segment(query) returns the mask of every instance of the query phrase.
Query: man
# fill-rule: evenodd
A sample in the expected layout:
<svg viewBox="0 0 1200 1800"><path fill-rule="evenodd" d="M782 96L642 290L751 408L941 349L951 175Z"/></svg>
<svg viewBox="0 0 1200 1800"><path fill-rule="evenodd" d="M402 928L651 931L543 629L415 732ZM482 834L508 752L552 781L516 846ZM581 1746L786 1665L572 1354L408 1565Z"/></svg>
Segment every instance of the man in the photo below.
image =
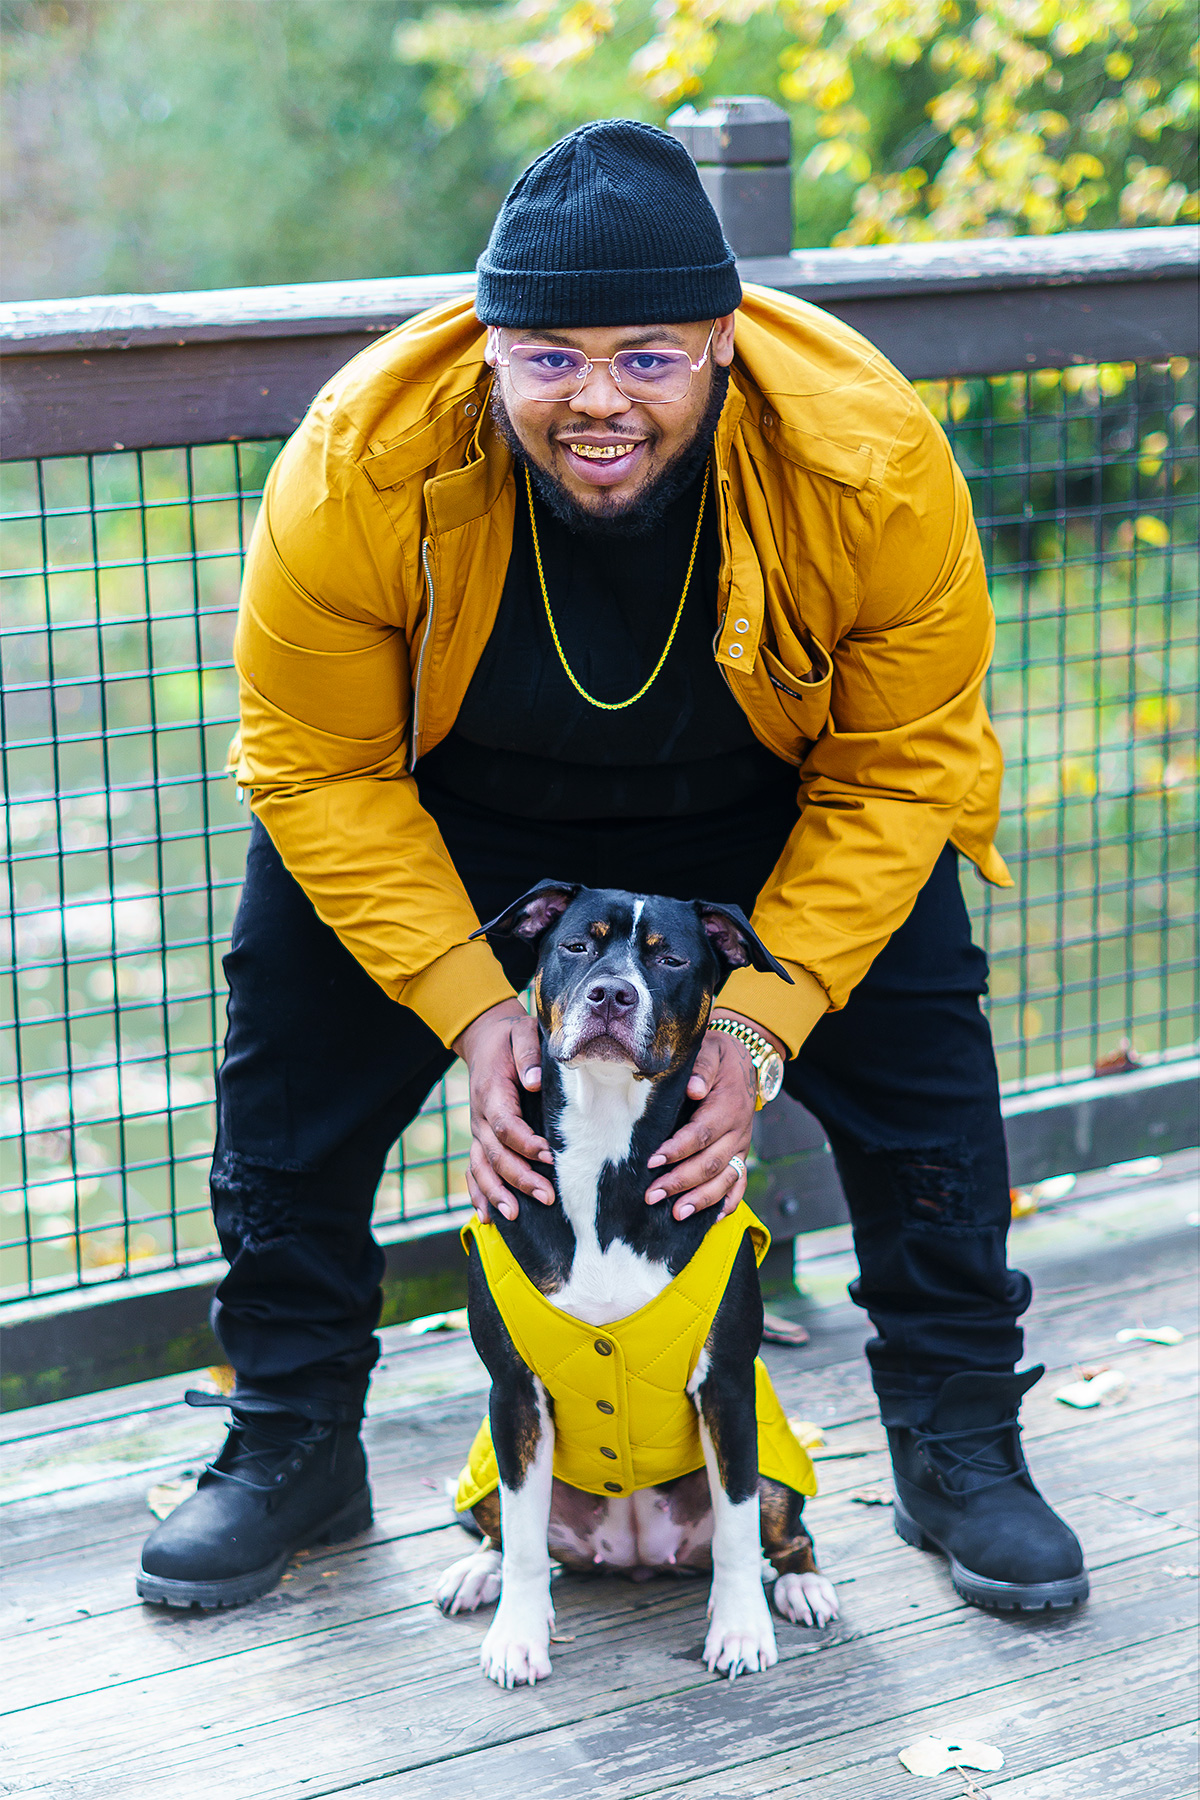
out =
<svg viewBox="0 0 1200 1800"><path fill-rule="evenodd" d="M654 128L616 120L583 127L544 153L513 187L480 263L476 301L436 308L357 357L323 392L272 471L248 560L236 649L243 699L237 770L256 815L231 954L229 1021L212 1189L228 1269L213 1322L237 1377L230 1438L196 1492L147 1541L138 1591L173 1603L233 1604L268 1590L296 1548L361 1530L371 1515L359 1426L376 1343L382 1256L369 1231L371 1204L387 1152L457 1051L469 1068L473 1141L467 1187L478 1210L552 1202L549 1146L522 1121L519 1090L539 1085L537 1035L516 996L533 967L524 945L492 951L475 930L543 877L742 904L795 985L742 968L725 985L690 1088L696 1112L661 1148L646 1203L688 1212L740 1200L755 1104L782 1080L827 1128L851 1208L861 1274L851 1291L877 1330L867 1352L893 1454L901 1534L943 1549L965 1597L1001 1608L1068 1604L1088 1589L1079 1543L1034 1490L1020 1455L1016 1409L1035 1375L1014 1376L1030 1283L1004 1265L1009 1192L994 1057L979 1003L987 974L957 886L960 851L993 883L1009 880L993 844L1001 763L980 694L994 629L968 494L943 436L904 380L859 336L816 309L740 285L730 251L685 151Z"/></svg>

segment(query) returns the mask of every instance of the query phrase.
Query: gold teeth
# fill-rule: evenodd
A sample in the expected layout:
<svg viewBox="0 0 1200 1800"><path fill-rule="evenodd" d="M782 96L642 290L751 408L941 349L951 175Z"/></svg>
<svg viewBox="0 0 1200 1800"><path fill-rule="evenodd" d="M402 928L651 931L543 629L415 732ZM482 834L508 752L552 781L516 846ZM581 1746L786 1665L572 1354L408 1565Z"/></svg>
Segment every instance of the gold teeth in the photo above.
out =
<svg viewBox="0 0 1200 1800"><path fill-rule="evenodd" d="M590 460L616 460L631 453L636 446L595 446L571 443L570 447L574 454Z"/></svg>

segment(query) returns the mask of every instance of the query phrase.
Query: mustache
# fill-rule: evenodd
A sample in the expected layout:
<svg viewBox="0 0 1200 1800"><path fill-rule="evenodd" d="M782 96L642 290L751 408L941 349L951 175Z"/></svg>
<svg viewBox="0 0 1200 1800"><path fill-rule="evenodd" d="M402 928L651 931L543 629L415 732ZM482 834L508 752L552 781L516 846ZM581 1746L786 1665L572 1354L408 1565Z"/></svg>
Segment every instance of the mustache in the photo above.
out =
<svg viewBox="0 0 1200 1800"><path fill-rule="evenodd" d="M537 497L557 520L570 531L583 537L628 539L648 536L660 526L667 508L696 481L710 453L729 386L731 370L720 364L713 366L708 402L692 436L629 504L613 501L594 510L583 507L553 473L539 466L520 439L505 406L498 383L493 383L490 406L493 423L520 468L528 468ZM625 441L644 441L653 446L658 437L633 437L617 423L604 420L599 429ZM548 432L546 441L557 451L561 433Z"/></svg>

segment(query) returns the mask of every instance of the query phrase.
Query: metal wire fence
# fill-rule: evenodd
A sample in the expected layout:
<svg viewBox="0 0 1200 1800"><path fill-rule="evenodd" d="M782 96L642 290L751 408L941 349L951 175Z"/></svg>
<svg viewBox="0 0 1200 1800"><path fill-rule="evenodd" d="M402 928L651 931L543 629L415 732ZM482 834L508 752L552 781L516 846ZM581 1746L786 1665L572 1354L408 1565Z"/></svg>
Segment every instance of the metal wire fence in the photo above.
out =
<svg viewBox="0 0 1200 1800"><path fill-rule="evenodd" d="M242 555L276 442L9 463L0 473L0 639L11 955L0 1105L0 1297L51 1292L206 1258L214 1248L206 1191L224 999L220 959L236 904L247 824L223 767L237 702L229 652ZM1143 1056L1186 1048L1197 1036L1196 676L1197 672L1196 366L1178 359L1167 365L1109 366L922 385L971 482L1000 622L991 701L1009 764L1001 844L1018 884L1009 894L966 884L993 966L991 1011L1006 1082L1047 1084L1129 1041ZM380 1194L377 1223L409 1226L461 1203L467 1135L464 1081L452 1071L399 1145Z"/></svg>

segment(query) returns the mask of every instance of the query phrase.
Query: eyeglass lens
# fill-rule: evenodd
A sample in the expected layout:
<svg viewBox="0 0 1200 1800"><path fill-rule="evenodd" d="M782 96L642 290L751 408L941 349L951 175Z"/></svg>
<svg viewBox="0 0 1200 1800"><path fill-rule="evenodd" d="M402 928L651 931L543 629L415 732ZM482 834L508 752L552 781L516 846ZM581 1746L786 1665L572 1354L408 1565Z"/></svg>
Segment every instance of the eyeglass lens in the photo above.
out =
<svg viewBox="0 0 1200 1800"><path fill-rule="evenodd" d="M583 389L588 371L588 360L581 351L553 346L516 345L509 351L510 376L518 392L534 398L572 398ZM689 390L692 374L691 360L685 351L639 349L620 352L610 361L613 378L625 395L663 401L681 398Z"/></svg>

